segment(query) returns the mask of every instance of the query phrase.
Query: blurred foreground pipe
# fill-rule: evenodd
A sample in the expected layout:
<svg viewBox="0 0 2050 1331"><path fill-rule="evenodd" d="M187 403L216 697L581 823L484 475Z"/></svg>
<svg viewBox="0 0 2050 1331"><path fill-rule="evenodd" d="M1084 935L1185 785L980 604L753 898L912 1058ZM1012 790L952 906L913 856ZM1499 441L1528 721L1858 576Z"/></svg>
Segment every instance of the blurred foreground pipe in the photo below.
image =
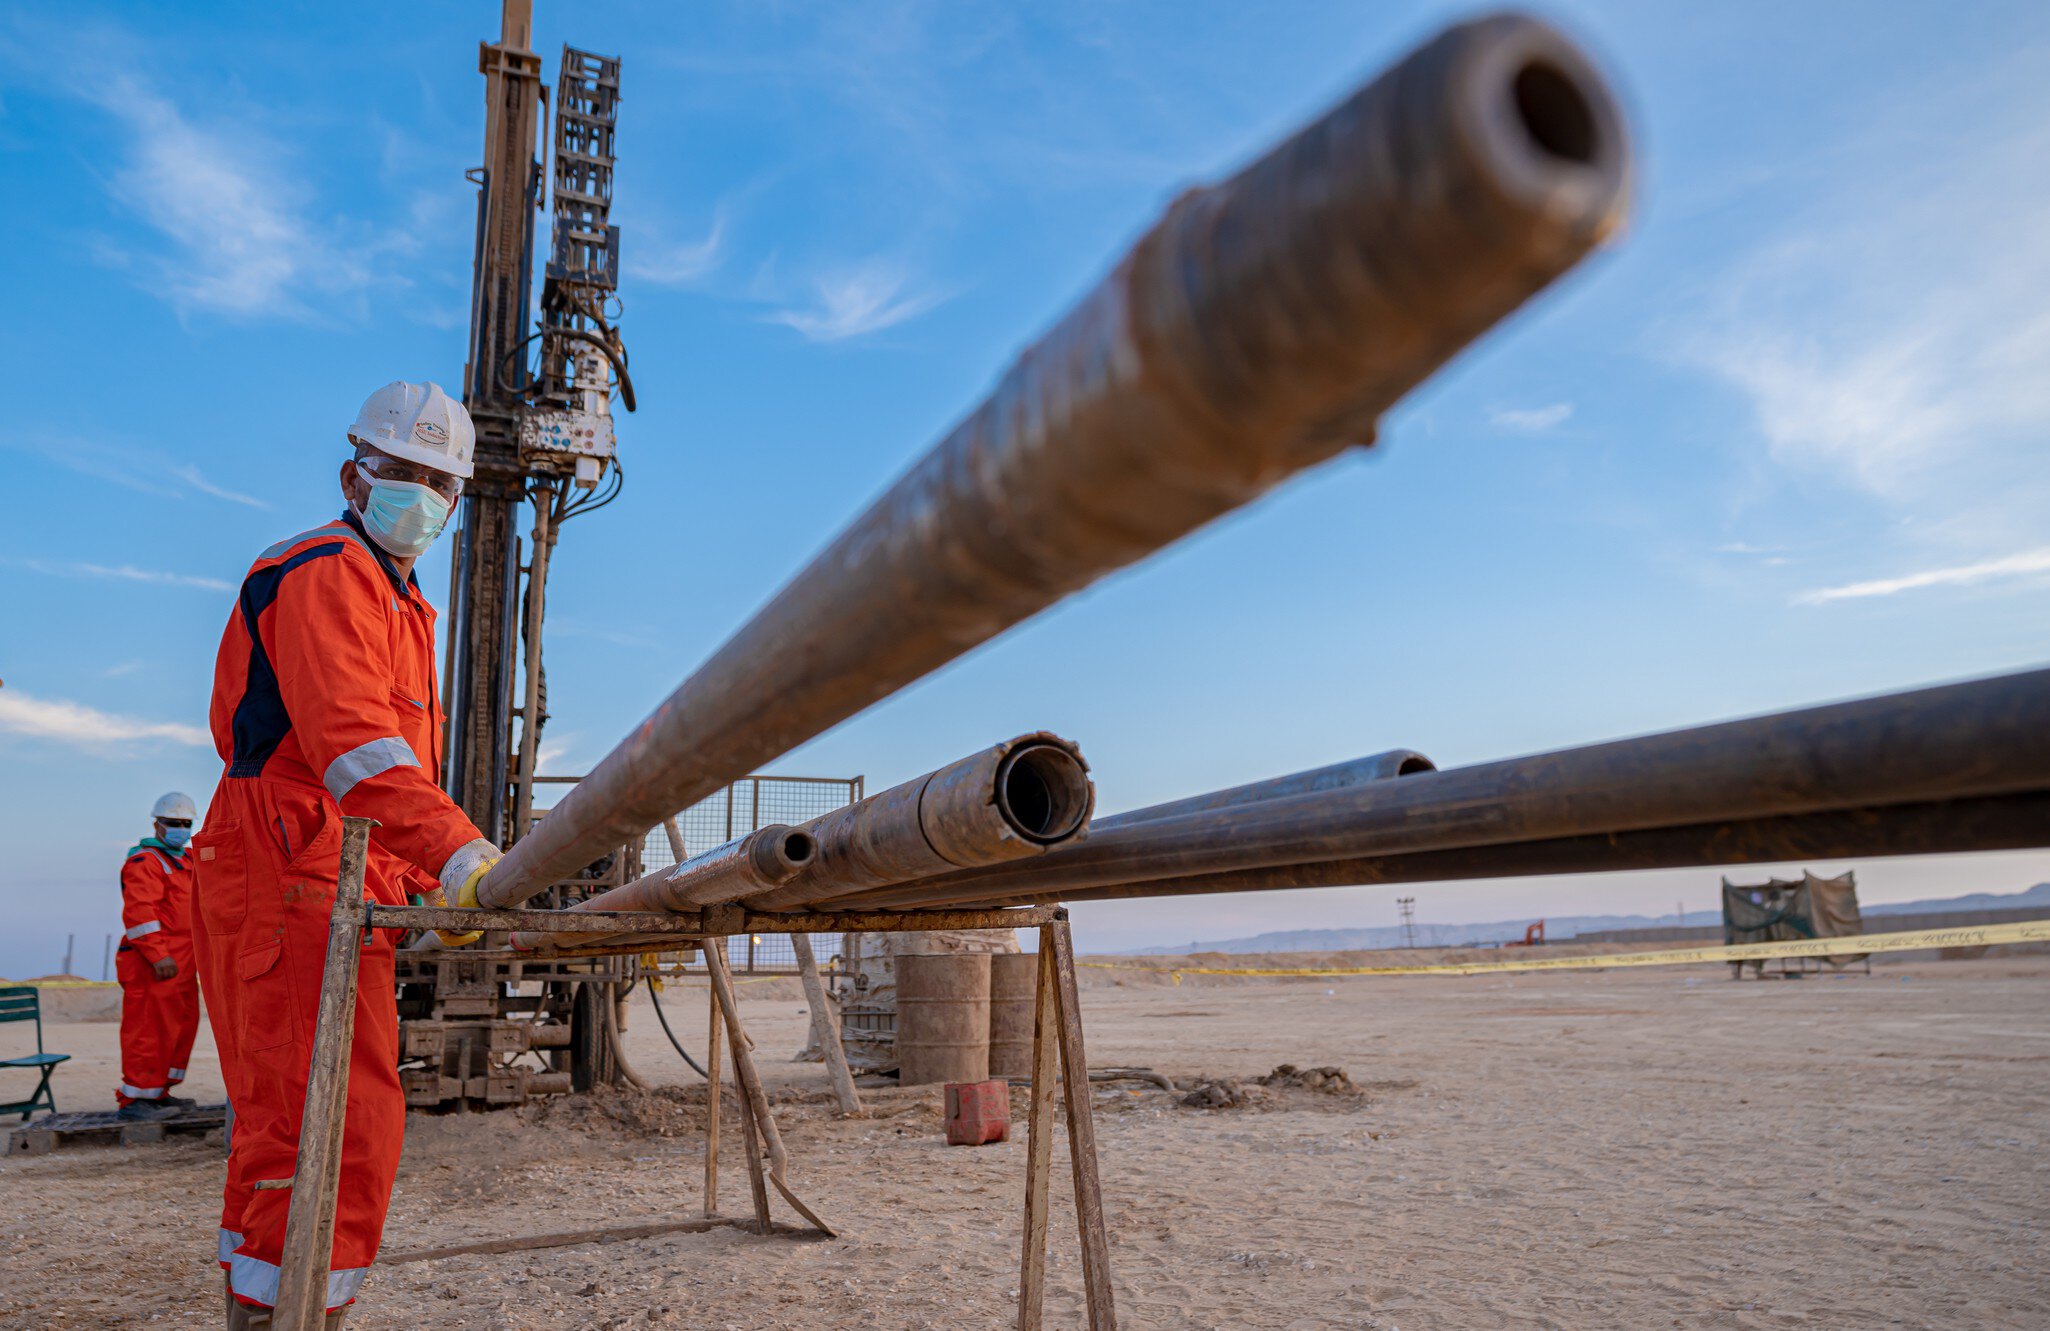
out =
<svg viewBox="0 0 2050 1331"><path fill-rule="evenodd" d="M2038 670L1385 781L1125 825L1027 864L998 866L863 894L843 905L866 909L1075 897L1082 889L1335 860L1739 821L1785 815L2050 791L2050 670Z"/></svg>
<svg viewBox="0 0 2050 1331"><path fill-rule="evenodd" d="M688 894L693 905L712 905L744 898L751 910L801 910L860 890L1036 855L1079 836L1088 825L1095 794L1079 751L1072 743L1042 731L1001 743L939 770L820 817L802 828L818 846L812 861L781 886L752 894L710 895L701 890Z"/></svg>
<svg viewBox="0 0 2050 1331"><path fill-rule="evenodd" d="M1621 117L1603 80L1572 45L1541 22L1500 15L1453 26L1222 184L1185 192L1093 291L1009 369L992 393L728 641L517 843L481 885L482 905L512 906L699 799L1078 590L1253 500L1298 471L1373 439L1377 420L1397 400L1619 229L1626 207L1628 154Z"/></svg>

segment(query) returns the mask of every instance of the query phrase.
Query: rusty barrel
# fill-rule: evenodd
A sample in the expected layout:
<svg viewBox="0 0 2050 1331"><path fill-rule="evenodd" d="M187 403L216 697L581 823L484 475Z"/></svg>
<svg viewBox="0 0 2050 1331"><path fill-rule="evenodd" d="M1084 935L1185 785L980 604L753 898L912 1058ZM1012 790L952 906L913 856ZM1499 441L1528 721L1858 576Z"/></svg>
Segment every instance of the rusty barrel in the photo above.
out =
<svg viewBox="0 0 2050 1331"><path fill-rule="evenodd" d="M980 954L900 955L895 961L897 1018L896 1045L900 1085L978 1082L989 1079L991 972L991 956Z"/></svg>
<svg viewBox="0 0 2050 1331"><path fill-rule="evenodd" d="M991 955L989 1042L989 1077L1026 1080L1031 1076L1038 955L1033 953L1003 953Z"/></svg>

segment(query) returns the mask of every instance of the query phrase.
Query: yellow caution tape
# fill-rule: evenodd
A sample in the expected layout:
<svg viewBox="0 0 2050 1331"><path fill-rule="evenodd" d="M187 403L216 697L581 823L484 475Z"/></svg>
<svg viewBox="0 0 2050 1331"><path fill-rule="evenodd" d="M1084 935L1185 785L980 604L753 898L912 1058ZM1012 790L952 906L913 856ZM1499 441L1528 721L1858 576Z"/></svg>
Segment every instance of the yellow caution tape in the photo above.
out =
<svg viewBox="0 0 2050 1331"><path fill-rule="evenodd" d="M1517 971L1606 969L1613 967L1745 962L1784 958L1848 955L2028 942L2050 942L2050 919L1961 928L1855 935L1830 938L1523 960L1345 968L1235 968L1180 966L1166 967L1083 961L1077 965L1099 969L1174 975L1195 974L1271 977L1329 977L1383 975L1466 975Z"/></svg>

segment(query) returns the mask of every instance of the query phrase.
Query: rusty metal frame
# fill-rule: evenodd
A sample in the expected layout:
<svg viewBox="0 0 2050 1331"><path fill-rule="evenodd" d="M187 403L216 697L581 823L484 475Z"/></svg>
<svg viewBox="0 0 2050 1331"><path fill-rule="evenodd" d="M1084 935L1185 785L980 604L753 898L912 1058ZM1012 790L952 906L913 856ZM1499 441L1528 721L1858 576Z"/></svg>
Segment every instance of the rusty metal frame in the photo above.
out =
<svg viewBox="0 0 2050 1331"><path fill-rule="evenodd" d="M313 1331L321 1325L340 1168L340 1129L347 1097L353 1013L363 938L368 930L511 928L561 932L617 932L634 940L613 945L609 953L650 950L650 932L684 943L742 933L1037 927L1042 962L1036 998L1034 1066L1019 1312L1019 1331L1040 1328L1051 1164L1056 1055L1063 1087L1090 1331L1115 1331L1109 1261L1071 937L1066 908L1048 905L1000 910L842 913L764 916L734 905L692 913L574 912L393 906L363 900L363 858L372 821L345 817L343 855L319 1002L290 1212L276 1316L280 1331ZM660 1226L681 1231L719 1223L742 1224L760 1233L800 1237L834 1232L793 1192L784 1176L784 1152L770 1106L747 1055L751 1045L731 999L722 959L713 950L713 1031L726 1035L735 1067L754 1214L751 1222L716 1215L717 1118L707 1121L705 1218ZM625 1228L504 1241L515 1245L550 1246L651 1233L646 1222ZM769 1215L768 1183L813 1227L802 1230L776 1223ZM497 1249L474 1246L412 1255L416 1259Z"/></svg>

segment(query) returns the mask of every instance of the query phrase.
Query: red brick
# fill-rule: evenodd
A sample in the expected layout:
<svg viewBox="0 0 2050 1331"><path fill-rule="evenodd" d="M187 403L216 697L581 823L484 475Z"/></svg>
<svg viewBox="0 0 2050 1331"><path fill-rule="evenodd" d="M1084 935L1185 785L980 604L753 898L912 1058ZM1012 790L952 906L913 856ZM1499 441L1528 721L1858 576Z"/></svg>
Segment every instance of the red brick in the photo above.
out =
<svg viewBox="0 0 2050 1331"><path fill-rule="evenodd" d="M980 1145L1007 1140L1009 1124L1009 1089L1007 1081L994 1079L977 1083L950 1083L945 1086L946 1124L946 1139L949 1145Z"/></svg>

